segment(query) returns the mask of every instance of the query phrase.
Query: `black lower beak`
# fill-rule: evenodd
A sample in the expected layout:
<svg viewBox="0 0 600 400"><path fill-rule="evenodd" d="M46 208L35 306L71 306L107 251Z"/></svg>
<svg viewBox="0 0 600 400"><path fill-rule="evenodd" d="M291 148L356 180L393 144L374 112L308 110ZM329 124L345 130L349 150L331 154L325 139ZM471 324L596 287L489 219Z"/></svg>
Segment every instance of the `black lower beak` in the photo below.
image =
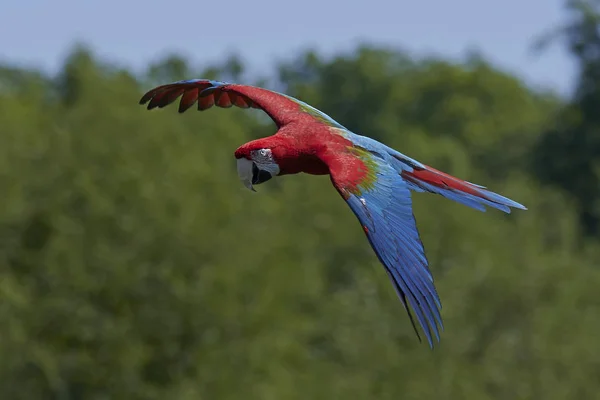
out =
<svg viewBox="0 0 600 400"><path fill-rule="evenodd" d="M252 184L260 184L265 182L271 179L273 177L272 176L268 171L262 170L257 167L255 163L253 163L252 168Z"/></svg>

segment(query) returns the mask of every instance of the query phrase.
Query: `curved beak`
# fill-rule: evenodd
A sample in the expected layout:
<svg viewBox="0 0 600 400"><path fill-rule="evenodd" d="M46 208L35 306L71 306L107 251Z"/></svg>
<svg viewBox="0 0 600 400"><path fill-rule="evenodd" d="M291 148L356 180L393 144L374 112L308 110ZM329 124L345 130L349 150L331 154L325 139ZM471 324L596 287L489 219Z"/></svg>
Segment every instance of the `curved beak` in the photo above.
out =
<svg viewBox="0 0 600 400"><path fill-rule="evenodd" d="M253 187L252 183L253 173L253 169L254 163L246 158L237 159L237 170L239 178L246 188L255 192L257 191Z"/></svg>

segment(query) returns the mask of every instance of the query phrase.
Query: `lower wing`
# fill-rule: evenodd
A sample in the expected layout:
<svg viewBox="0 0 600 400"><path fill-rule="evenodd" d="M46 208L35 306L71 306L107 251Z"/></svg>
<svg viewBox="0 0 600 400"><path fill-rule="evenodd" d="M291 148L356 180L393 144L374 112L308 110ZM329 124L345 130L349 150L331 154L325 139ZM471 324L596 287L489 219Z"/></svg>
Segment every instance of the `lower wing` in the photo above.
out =
<svg viewBox="0 0 600 400"><path fill-rule="evenodd" d="M371 245L387 272L408 314L416 333L420 337L408 305L413 309L431 347L433 347L433 336L439 341L439 332L444 329L440 312L441 305L421 242L412 210L412 203L409 187L396 170L382 160L376 158L369 160L369 168L374 178L366 190L354 185L350 185L347 178L348 170L341 165L330 165L331 178L334 185L357 217Z"/></svg>

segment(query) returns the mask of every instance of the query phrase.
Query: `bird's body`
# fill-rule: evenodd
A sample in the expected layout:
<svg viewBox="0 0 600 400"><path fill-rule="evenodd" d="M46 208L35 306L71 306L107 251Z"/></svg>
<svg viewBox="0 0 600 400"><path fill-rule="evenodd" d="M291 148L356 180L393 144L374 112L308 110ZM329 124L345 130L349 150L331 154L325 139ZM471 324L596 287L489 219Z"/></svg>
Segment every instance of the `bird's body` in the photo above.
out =
<svg viewBox="0 0 600 400"><path fill-rule="evenodd" d="M213 106L224 107L259 108L266 112L279 128L272 136L251 141L239 147L234 154L238 162L238 175L249 189L276 176L303 173L318 175L329 174L333 185L355 214L376 254L388 273L418 335L408 304L412 307L430 345L433 346L433 335L439 340L439 332L443 327L440 312L441 305L418 232L412 210L411 191L435 193L482 211L488 206L510 213L510 207L527 209L522 205L507 198L429 167L373 139L353 133L324 113L293 97L258 87L197 79L160 86L146 93L140 101L140 105L149 102L148 109L166 106L182 96L178 112L183 112L198 102L198 110L204 110Z"/></svg>

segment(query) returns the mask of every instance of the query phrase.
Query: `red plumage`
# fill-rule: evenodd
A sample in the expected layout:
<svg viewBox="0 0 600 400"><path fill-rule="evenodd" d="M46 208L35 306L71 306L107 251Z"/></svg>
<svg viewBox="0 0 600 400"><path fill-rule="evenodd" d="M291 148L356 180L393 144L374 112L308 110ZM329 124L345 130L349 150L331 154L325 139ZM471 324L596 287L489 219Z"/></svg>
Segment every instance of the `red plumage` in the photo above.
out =
<svg viewBox="0 0 600 400"><path fill-rule="evenodd" d="M265 111L280 129L275 135L249 142L239 147L235 152L235 158L245 157L249 159L251 151L263 148L270 148L281 170L280 175L293 174L301 172L317 175L329 174L328 162L335 162L334 158L344 157L348 148L354 146L351 141L332 131L330 126L324 124L305 111L301 104L288 97L266 89L246 85L230 84L206 80L190 80L159 86L147 92L140 100L140 104L148 103L147 109L164 108L181 96L179 112L184 112L198 101L198 109L202 111L215 106L223 108L234 106L242 108L259 108ZM357 167L348 169L347 174L348 184L356 186L365 174L358 172L366 167L361 160L348 154L346 162Z"/></svg>
<svg viewBox="0 0 600 400"><path fill-rule="evenodd" d="M401 175L404 178L418 185L420 181L428 183L440 188L449 188L470 194L480 197L480 192L478 191L476 186L465 181L425 165L425 169L409 171L403 171Z"/></svg>

